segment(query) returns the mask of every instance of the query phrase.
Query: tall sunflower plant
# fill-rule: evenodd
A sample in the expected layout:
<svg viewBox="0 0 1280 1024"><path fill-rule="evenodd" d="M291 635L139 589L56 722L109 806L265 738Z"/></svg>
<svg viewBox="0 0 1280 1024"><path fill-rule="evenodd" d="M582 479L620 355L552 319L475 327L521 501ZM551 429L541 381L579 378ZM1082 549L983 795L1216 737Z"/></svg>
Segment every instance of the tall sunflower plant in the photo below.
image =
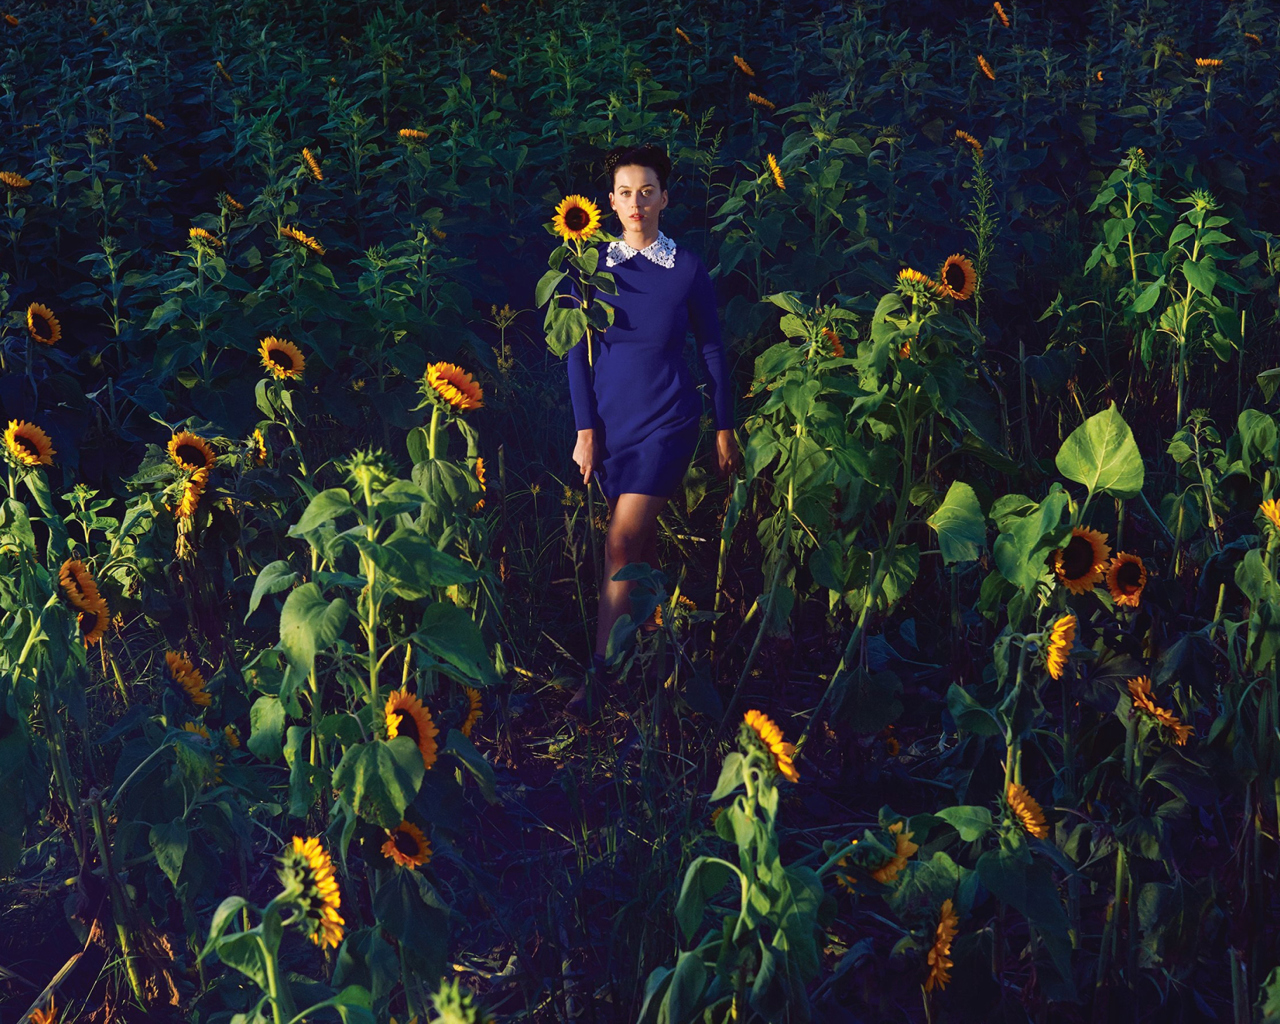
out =
<svg viewBox="0 0 1280 1024"><path fill-rule="evenodd" d="M535 293L536 306L549 305L544 322L547 345L556 356L563 358L585 335L589 364L594 372L594 335L605 331L613 322L614 308L600 300L596 291L616 296L617 288L613 274L599 271L601 243L606 244L619 238L603 229L600 208L588 198L575 194L561 200L547 229L548 233L560 237L563 243L549 255L549 269L538 282ZM557 288L567 276L569 281L571 304L567 306L560 304ZM563 267L567 260L569 269Z"/></svg>

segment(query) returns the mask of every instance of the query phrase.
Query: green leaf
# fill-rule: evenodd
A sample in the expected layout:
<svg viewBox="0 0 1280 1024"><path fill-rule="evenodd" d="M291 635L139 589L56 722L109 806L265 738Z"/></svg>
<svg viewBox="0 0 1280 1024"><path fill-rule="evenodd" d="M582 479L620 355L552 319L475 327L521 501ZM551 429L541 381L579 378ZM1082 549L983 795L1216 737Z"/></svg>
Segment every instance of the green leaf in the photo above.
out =
<svg viewBox="0 0 1280 1024"><path fill-rule="evenodd" d="M333 776L333 786L360 816L383 828L393 828L403 820L405 808L412 802L421 784L424 768L421 752L412 737L400 736L388 742L377 739L348 748Z"/></svg>
<svg viewBox="0 0 1280 1024"><path fill-rule="evenodd" d="M997 567L1007 581L1029 592L1047 571L1043 558L1069 529L1062 525L1062 515L1068 504L1068 495L1056 484L1049 494L1027 514L1020 517L1006 519L1003 531L997 538L993 546L993 553Z"/></svg>
<svg viewBox="0 0 1280 1024"><path fill-rule="evenodd" d="M734 791L742 782L742 773L744 762L743 754L734 750L725 756L717 784L709 799L713 801L722 799Z"/></svg>
<svg viewBox="0 0 1280 1024"><path fill-rule="evenodd" d="M291 587L300 577L298 573L291 570L288 562L284 560L277 560L264 567L255 581L249 604L249 608L244 620L246 622L256 609L264 596L277 593Z"/></svg>
<svg viewBox="0 0 1280 1024"><path fill-rule="evenodd" d="M1211 298L1217 279L1217 275L1211 257L1206 257L1197 263L1190 260L1183 262L1181 269L1189 284L1196 290Z"/></svg>
<svg viewBox="0 0 1280 1024"><path fill-rule="evenodd" d="M312 671L317 653L328 648L340 634L346 622L349 611L346 601L340 598L326 603L318 583L309 582L291 592L285 602L281 613L279 646L289 663L290 669L304 679Z"/></svg>
<svg viewBox="0 0 1280 1024"><path fill-rule="evenodd" d="M832 721L860 735L868 735L880 732L899 717L903 711L901 697L903 686L901 679L891 671L870 672L859 665L851 671L842 669L833 680Z"/></svg>
<svg viewBox="0 0 1280 1024"><path fill-rule="evenodd" d="M1265 400L1270 403L1280 385L1280 368L1274 368L1258 374L1256 379Z"/></svg>
<svg viewBox="0 0 1280 1024"><path fill-rule="evenodd" d="M311 500L299 521L288 530L287 537L302 537L320 526L354 510L348 492L342 488L331 488L320 492Z"/></svg>
<svg viewBox="0 0 1280 1024"><path fill-rule="evenodd" d="M986 523L974 490L969 484L956 480L951 485L941 506L927 521L938 534L940 548L945 564L976 560L985 546L986 536Z"/></svg>
<svg viewBox="0 0 1280 1024"><path fill-rule="evenodd" d="M450 728L447 735L444 751L456 757L478 782L482 793L489 804L499 803L496 791L495 776L491 765L476 749L469 738L456 729Z"/></svg>
<svg viewBox="0 0 1280 1024"><path fill-rule="evenodd" d="M492 661L486 650L479 629L466 611L450 602L437 602L428 606L423 615L418 631L413 634L413 639L432 653L454 667L466 681L481 681L485 685L499 685L502 681L495 671Z"/></svg>
<svg viewBox="0 0 1280 1024"><path fill-rule="evenodd" d="M478 572L454 556L439 550L423 535L408 531L395 534L383 547L398 556L394 563L378 564L396 578L396 593L411 600L431 596L431 588L474 582L478 577Z"/></svg>
<svg viewBox="0 0 1280 1024"><path fill-rule="evenodd" d="M282 751L282 737L286 718L284 708L279 698L263 695L255 701L250 710L251 735L247 743L250 750L263 761L273 763L280 758Z"/></svg>
<svg viewBox="0 0 1280 1024"><path fill-rule="evenodd" d="M993 822L990 810L985 807L973 805L962 805L945 808L934 813L950 824L959 832L962 841L969 842L978 840L990 830Z"/></svg>
<svg viewBox="0 0 1280 1024"><path fill-rule="evenodd" d="M1166 281L1165 275L1161 275L1158 279L1146 287L1130 306L1130 312L1137 314L1146 313L1156 304Z"/></svg>
<svg viewBox="0 0 1280 1024"><path fill-rule="evenodd" d="M1091 494L1100 492L1121 498L1133 498L1141 492L1144 480L1144 465L1130 429L1113 403L1105 410L1091 417L1073 431L1059 450L1055 462L1060 473L1066 478L1085 485Z"/></svg>
<svg viewBox="0 0 1280 1024"><path fill-rule="evenodd" d="M188 832L185 824L180 818L166 823L151 826L148 838L149 844L156 856L158 865L172 883L176 886L188 845Z"/></svg>
<svg viewBox="0 0 1280 1024"><path fill-rule="evenodd" d="M676 919L687 941L692 942L701 924L707 902L735 879L741 880L743 876L738 867L725 860L708 856L700 856L691 863L685 874L675 912Z"/></svg>
<svg viewBox="0 0 1280 1024"><path fill-rule="evenodd" d="M680 953L658 1016L658 1024L683 1024L699 1009L706 984L706 969L697 950L687 950Z"/></svg>
<svg viewBox="0 0 1280 1024"><path fill-rule="evenodd" d="M1072 989L1070 925L1054 884L1052 872L1046 864L1028 861L1026 857L1005 848L987 851L978 860L976 867L981 883L1000 900L1016 909L1038 932L1050 955L1064 988Z"/></svg>

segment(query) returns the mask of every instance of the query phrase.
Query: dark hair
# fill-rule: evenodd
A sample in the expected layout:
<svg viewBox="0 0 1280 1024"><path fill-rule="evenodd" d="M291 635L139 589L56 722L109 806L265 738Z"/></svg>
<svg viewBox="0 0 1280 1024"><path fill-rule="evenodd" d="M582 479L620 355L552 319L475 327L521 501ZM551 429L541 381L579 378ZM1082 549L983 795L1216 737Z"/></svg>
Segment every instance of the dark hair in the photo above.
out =
<svg viewBox="0 0 1280 1024"><path fill-rule="evenodd" d="M616 169L621 166L638 165L653 169L658 175L660 191L665 191L671 170L671 161L662 149L651 144L640 146L621 146L609 151L604 158L604 169L608 179L609 191L613 190Z"/></svg>

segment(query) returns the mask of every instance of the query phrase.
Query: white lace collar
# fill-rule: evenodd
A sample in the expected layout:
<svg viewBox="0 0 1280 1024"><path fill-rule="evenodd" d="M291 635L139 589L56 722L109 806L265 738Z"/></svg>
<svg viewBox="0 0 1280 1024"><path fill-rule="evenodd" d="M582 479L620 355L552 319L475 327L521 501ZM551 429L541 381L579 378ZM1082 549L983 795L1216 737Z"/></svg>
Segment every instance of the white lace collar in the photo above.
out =
<svg viewBox="0 0 1280 1024"><path fill-rule="evenodd" d="M642 254L655 263L669 269L674 267L676 243L660 229L656 240L642 250L637 250L620 239L611 242L607 250L606 266L612 267L629 259L637 253Z"/></svg>

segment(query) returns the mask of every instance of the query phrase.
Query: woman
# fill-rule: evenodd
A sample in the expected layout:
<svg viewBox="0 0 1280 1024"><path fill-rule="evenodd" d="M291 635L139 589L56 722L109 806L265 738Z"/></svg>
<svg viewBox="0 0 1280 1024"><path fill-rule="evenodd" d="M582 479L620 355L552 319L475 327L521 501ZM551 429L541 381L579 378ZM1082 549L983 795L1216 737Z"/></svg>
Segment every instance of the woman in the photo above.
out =
<svg viewBox="0 0 1280 1024"><path fill-rule="evenodd" d="M696 252L679 246L659 229L659 218L669 201L666 185L672 165L663 151L654 146L616 148L606 155L604 166L612 185L608 201L622 223L622 240L609 243L604 269L613 274L619 293L601 298L615 309L614 323L598 338L593 377L583 338L568 354L568 372L577 438L572 456L586 485L596 476L612 515L606 543L592 675L604 679L604 655L612 626L628 608L632 582L611 580L626 563L645 562L657 568L657 516L684 478L698 440L702 406L684 357L686 333L692 327L706 374L716 433L716 468L720 479L727 479L741 464L734 433L733 399L710 274ZM586 685L571 699L567 711L580 715L586 704Z"/></svg>

